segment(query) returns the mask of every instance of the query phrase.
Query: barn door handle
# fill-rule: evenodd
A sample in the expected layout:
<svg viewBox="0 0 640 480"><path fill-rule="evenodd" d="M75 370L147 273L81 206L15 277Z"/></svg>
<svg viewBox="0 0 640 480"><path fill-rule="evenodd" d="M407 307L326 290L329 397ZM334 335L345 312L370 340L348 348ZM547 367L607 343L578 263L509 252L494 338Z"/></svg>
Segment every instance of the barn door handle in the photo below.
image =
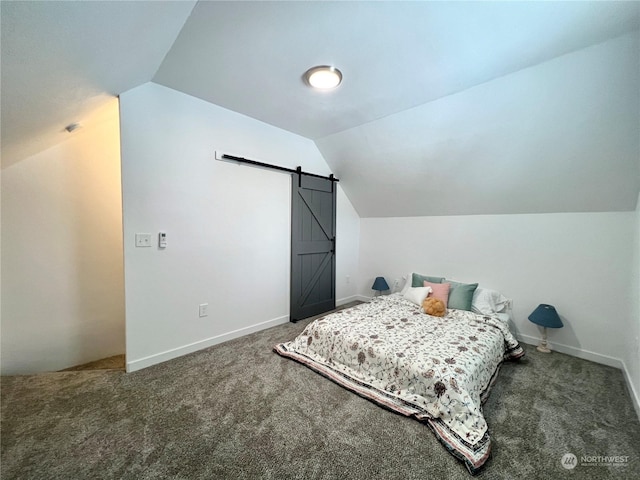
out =
<svg viewBox="0 0 640 480"><path fill-rule="evenodd" d="M336 239L334 236L331 241L332 241L332 244L331 253L335 253L335 247Z"/></svg>

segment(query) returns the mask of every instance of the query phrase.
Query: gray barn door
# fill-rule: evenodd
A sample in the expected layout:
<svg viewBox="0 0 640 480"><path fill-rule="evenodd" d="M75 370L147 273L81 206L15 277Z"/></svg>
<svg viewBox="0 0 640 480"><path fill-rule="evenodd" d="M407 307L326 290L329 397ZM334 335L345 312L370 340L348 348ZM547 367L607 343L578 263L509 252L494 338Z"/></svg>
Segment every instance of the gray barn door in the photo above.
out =
<svg viewBox="0 0 640 480"><path fill-rule="evenodd" d="M331 310L335 308L335 241L336 219L336 194L332 180L305 175L292 174L292 222L291 295L290 318L293 322Z"/></svg>

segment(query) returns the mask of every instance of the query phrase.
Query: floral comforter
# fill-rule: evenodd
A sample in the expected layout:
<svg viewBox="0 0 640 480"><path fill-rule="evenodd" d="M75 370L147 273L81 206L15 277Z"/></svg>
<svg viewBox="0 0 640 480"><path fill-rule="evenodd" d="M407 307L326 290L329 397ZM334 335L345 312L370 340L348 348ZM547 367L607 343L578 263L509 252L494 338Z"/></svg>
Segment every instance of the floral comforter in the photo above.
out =
<svg viewBox="0 0 640 480"><path fill-rule="evenodd" d="M298 361L351 390L397 412L414 417L428 424L442 443L475 474L490 457L490 439L481 407L504 359L520 358L524 353L505 323L496 317L479 315L472 312L450 309L445 317L435 317L424 314L418 306L395 294L375 298L370 302L321 317L311 323L293 341L276 345L275 352Z"/></svg>

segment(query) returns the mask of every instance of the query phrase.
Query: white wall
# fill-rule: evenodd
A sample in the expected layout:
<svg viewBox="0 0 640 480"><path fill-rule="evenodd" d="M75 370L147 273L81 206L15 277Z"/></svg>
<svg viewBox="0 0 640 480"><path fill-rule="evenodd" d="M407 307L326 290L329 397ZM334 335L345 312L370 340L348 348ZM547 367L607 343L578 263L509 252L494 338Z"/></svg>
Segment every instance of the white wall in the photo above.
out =
<svg viewBox="0 0 640 480"><path fill-rule="evenodd" d="M629 285L629 299L631 304L631 308L627 323L624 327L625 337L626 340L623 351L623 357L627 378L627 382L630 388L631 394L635 401L636 412L640 418L640 196L639 196L635 214L634 222L633 253L631 266L632 270L632 276Z"/></svg>
<svg viewBox="0 0 640 480"><path fill-rule="evenodd" d="M2 374L25 374L59 369L122 353L125 347L123 266L118 103L115 99L90 118L63 143L12 165L2 171Z"/></svg>
<svg viewBox="0 0 640 480"><path fill-rule="evenodd" d="M2 278L1 265L2 261L1 259L2 245L2 199L1 188L0 191L0 375L2 372L2 318ZM0 187L2 184L2 171L0 168Z"/></svg>
<svg viewBox="0 0 640 480"><path fill-rule="evenodd" d="M338 306L358 299L357 278L359 254L360 222L360 218L340 186L337 192L337 210L336 235L337 239L336 244L336 303Z"/></svg>
<svg viewBox="0 0 640 480"><path fill-rule="evenodd" d="M517 332L525 342L537 343L541 331L526 318L539 303L548 303L556 307L565 325L562 329L548 331L552 347L570 354L621 367L620 356L626 337L626 320L631 313L628 294L632 268L629 260L633 253L634 216L632 212L617 213L587 213L384 218L362 218L361 224L359 292L371 296L370 286L375 276L384 275L390 281L412 271L468 282L477 282L482 286L499 290L513 300L513 317Z"/></svg>
<svg viewBox="0 0 640 480"><path fill-rule="evenodd" d="M127 345L127 369L132 371L250 332L288 321L290 264L290 176L283 173L214 160L214 150L293 168L299 165L306 171L326 175L331 172L312 141L159 85L148 83L121 95L122 162ZM337 269L340 277L357 277L357 217L345 196L340 192L338 197L337 240ZM153 233L154 245L150 248L135 248L134 243L135 232ZM160 230L167 231L169 247L164 250L157 249L155 238ZM345 282L338 282L336 295L339 300L354 294ZM209 315L199 319L197 306L202 303L209 303Z"/></svg>

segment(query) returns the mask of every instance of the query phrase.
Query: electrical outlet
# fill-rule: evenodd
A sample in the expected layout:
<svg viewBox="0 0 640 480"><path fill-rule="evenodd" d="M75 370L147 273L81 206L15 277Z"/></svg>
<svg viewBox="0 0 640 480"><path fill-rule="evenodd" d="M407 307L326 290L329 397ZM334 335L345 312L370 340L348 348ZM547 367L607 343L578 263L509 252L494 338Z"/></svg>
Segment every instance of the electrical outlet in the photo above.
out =
<svg viewBox="0 0 640 480"><path fill-rule="evenodd" d="M151 247L151 234L149 233L136 233L135 236L135 243L136 247Z"/></svg>
<svg viewBox="0 0 640 480"><path fill-rule="evenodd" d="M204 317L208 316L208 303L204 303L199 305L199 317Z"/></svg>

